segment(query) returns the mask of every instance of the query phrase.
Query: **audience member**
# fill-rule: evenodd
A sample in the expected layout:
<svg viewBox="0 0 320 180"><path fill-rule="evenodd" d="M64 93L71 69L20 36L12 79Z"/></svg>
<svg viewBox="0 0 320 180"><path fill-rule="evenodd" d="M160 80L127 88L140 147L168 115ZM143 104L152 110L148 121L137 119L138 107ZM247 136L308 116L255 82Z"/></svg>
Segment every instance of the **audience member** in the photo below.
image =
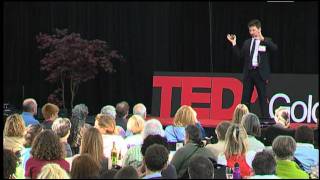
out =
<svg viewBox="0 0 320 180"><path fill-rule="evenodd" d="M116 125L121 126L126 132L127 124L127 119L129 112L130 107L128 103L124 101L121 102L116 105L116 117L115 122L116 120Z"/></svg>
<svg viewBox="0 0 320 180"><path fill-rule="evenodd" d="M15 175L18 161L19 161L18 157L12 151L7 149L3 149L3 178L6 179L16 179Z"/></svg>
<svg viewBox="0 0 320 180"><path fill-rule="evenodd" d="M194 125L188 125L185 130L186 136L185 141L185 145L181 148L176 151L171 161L171 164L175 166L176 170L177 170L178 178L188 178L188 174L187 169L190 162L190 158L191 158L195 155L201 155L205 157L212 158L213 158L213 153L212 155L211 151L206 148L204 148L201 139L200 133L201 133L199 128Z"/></svg>
<svg viewBox="0 0 320 180"><path fill-rule="evenodd" d="M42 114L44 118L44 122L42 124L44 129L51 129L52 127L53 122L57 117L58 119L59 107L54 104L48 103L46 103L42 108Z"/></svg>
<svg viewBox="0 0 320 180"><path fill-rule="evenodd" d="M233 123L240 124L243 116L249 113L248 107L244 104L238 104L235 109L233 113L232 122Z"/></svg>
<svg viewBox="0 0 320 180"><path fill-rule="evenodd" d="M217 126L215 130L215 133L217 137L218 141L216 144L209 144L205 147L208 149L213 153L213 157L216 162L219 155L219 154L224 153L225 147L225 136L228 129L231 124L231 122L227 121L221 121Z"/></svg>
<svg viewBox="0 0 320 180"><path fill-rule="evenodd" d="M131 166L127 166L122 168L115 174L115 175L113 179L139 179L138 173L137 172L135 168Z"/></svg>
<svg viewBox="0 0 320 180"><path fill-rule="evenodd" d="M129 136L125 139L125 141L127 145L128 149L132 147L137 145L141 145L143 143L143 139L141 133L142 132L144 127L145 121L141 116L137 115L134 115L130 117L127 124L127 130L133 133L133 135Z"/></svg>
<svg viewBox="0 0 320 180"><path fill-rule="evenodd" d="M235 163L238 163L240 168L241 177L243 178L249 176L250 176L252 161L254 157L256 152L252 151L248 151L248 137L246 131L242 125L233 123L228 129L225 138L226 141L225 150L224 154L219 156L217 162L219 164L225 165L232 168L234 167Z"/></svg>
<svg viewBox="0 0 320 180"><path fill-rule="evenodd" d="M110 116L114 119L116 119L116 110L114 106L111 105L107 105L103 107L100 112L101 114L105 114ZM119 133L117 134L120 135L124 138L127 136L126 132L121 126L117 125L116 126L117 131L115 131ZM133 133L127 133L131 135Z"/></svg>
<svg viewBox="0 0 320 180"><path fill-rule="evenodd" d="M26 130L24 122L21 115L17 114L11 114L7 119L5 123L3 135L4 135L3 144L4 148L12 151L17 154L21 154L21 152L24 148L23 143L24 145L24 135Z"/></svg>
<svg viewBox="0 0 320 180"><path fill-rule="evenodd" d="M306 125L302 125L296 129L295 135L295 139L297 143L296 145L296 149L294 153L294 157L300 162L303 167L304 170L309 173L311 172L311 167L319 164L319 150L314 148L314 134L313 129L310 128Z"/></svg>
<svg viewBox="0 0 320 180"><path fill-rule="evenodd" d="M22 167L24 169L25 169L27 160L30 158L31 147L33 142L35 138L43 129L42 125L40 124L32 124L31 126L30 124L25 135L24 136L25 140L24 145L25 148L21 151Z"/></svg>
<svg viewBox="0 0 320 180"><path fill-rule="evenodd" d="M265 128L261 129L261 137L257 139L259 139L265 146L271 146L273 141L277 136L281 135L285 135L289 136L294 137L295 133L295 130L289 128L290 124L290 116L287 108L283 107L280 107L275 110L275 117L274 117L276 124L270 126Z"/></svg>
<svg viewBox="0 0 320 180"><path fill-rule="evenodd" d="M147 110L144 104L140 103L136 104L133 108L133 115L137 115L141 116L144 120L146 120L147 112Z"/></svg>
<svg viewBox="0 0 320 180"><path fill-rule="evenodd" d="M62 168L68 172L69 172L69 168L70 166L68 162L64 160L65 154L65 152L61 144L57 135L51 130L45 130L41 132L40 133L40 134L36 136L31 148L31 157L27 160L26 164L25 175L26 178L36 178L41 170L41 168L45 165L49 163L55 163L59 164Z"/></svg>
<svg viewBox="0 0 320 180"><path fill-rule="evenodd" d="M95 124L95 128L97 128L102 135L103 142L104 154L109 160L110 163L111 152L113 145L113 143L115 143L115 147L119 155L123 156L126 154L127 150L127 146L125 141L116 131L116 125L115 121L111 116L103 114L98 114L96 117Z"/></svg>
<svg viewBox="0 0 320 180"><path fill-rule="evenodd" d="M68 174L64 169L60 167L60 165L53 163L49 163L42 167L41 171L37 177L37 179L70 179L69 175Z"/></svg>
<svg viewBox="0 0 320 180"><path fill-rule="evenodd" d="M272 154L270 152L266 151L261 151L256 154L252 162L252 167L254 175L249 178L252 179L280 179L279 177L275 175L276 171L276 161Z"/></svg>
<svg viewBox="0 0 320 180"><path fill-rule="evenodd" d="M199 155L194 155L190 160L190 162L188 168L189 179L213 179L214 177L214 167L212 162L206 157Z"/></svg>
<svg viewBox="0 0 320 180"><path fill-rule="evenodd" d="M70 120L67 118L58 118L53 122L52 127L53 132L55 132L60 139L61 144L62 143L64 150L65 148L66 153L66 157L72 157L72 151L70 146L67 141L68 138L70 134L71 124Z"/></svg>
<svg viewBox="0 0 320 180"><path fill-rule="evenodd" d="M94 161L98 164L100 171L100 175L105 171L109 169L108 159L104 156L103 149L103 141L102 136L99 131L95 128L89 128L84 134L81 142L80 151L80 155L83 154L87 154L91 155Z"/></svg>
<svg viewBox="0 0 320 180"><path fill-rule="evenodd" d="M124 166L134 166L132 167L137 168L142 165L143 156L141 153L141 146L143 145L138 145L130 148L125 155L124 160ZM145 122L144 128L142 132L142 137L144 141L146 137L150 135L159 135L163 137L165 136L165 134L162 125L159 120L155 119L152 119Z"/></svg>
<svg viewBox="0 0 320 180"><path fill-rule="evenodd" d="M27 127L31 124L39 124L39 121L33 117L37 115L37 103L35 99L31 98L28 98L23 101L22 111L23 110L22 114L21 114L24 121L26 127Z"/></svg>
<svg viewBox="0 0 320 180"><path fill-rule="evenodd" d="M296 179L294 178L303 179L309 179L309 175L299 167L297 163L293 161L293 156L296 149L296 143L294 139L290 136L285 136L279 135L281 136L276 137L273 142L272 145L272 149L275 155L277 165L276 170L276 175L281 178L290 179Z"/></svg>
<svg viewBox="0 0 320 180"><path fill-rule="evenodd" d="M146 168L146 172L144 177L142 178L145 179L157 179L162 178L162 176L161 171L167 167L169 153L168 149L164 146L159 144L154 144L147 148L144 158L144 163Z"/></svg>
<svg viewBox="0 0 320 180"><path fill-rule="evenodd" d="M70 135L68 139L68 143L69 143L73 152L73 154L78 154L81 141L81 130L85 125L85 123L87 119L89 111L88 112L88 107L84 104L77 104L72 110L72 115L70 120L71 122L71 126ZM89 126L89 124L86 125Z"/></svg>
<svg viewBox="0 0 320 180"><path fill-rule="evenodd" d="M252 113L247 113L249 114L244 115L241 122L242 125L245 129L247 133L248 137L248 148L249 152L250 150L258 152L263 150L265 147L263 143L256 139L256 137L260 137L261 135L261 131L259 117Z"/></svg>
<svg viewBox="0 0 320 180"><path fill-rule="evenodd" d="M72 162L71 170L70 175L72 179L96 179L100 177L99 172L100 174L99 166L96 162L91 155L87 154L82 154L79 156L75 157L75 158Z"/></svg>

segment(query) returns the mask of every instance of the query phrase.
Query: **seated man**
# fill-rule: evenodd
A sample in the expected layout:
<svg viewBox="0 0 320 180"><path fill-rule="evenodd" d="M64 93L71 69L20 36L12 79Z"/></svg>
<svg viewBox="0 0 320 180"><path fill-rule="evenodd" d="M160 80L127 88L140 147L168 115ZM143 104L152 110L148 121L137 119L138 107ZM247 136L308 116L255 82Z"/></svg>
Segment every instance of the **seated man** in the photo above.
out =
<svg viewBox="0 0 320 180"><path fill-rule="evenodd" d="M213 179L214 177L214 167L212 162L206 157L199 155L194 155L190 160L190 162L188 168L189 178L192 179Z"/></svg>

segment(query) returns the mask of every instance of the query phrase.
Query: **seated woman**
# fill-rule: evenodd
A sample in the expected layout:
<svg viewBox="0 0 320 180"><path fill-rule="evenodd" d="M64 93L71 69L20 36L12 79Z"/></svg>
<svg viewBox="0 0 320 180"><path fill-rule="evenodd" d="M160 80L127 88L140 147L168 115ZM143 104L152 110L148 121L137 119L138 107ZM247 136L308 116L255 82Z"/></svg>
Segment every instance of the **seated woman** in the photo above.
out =
<svg viewBox="0 0 320 180"><path fill-rule="evenodd" d="M202 127L198 121L196 115L197 115L193 108L190 106L183 105L177 111L173 120L173 125L167 126L165 129L165 131L166 137L169 143L172 142L174 143L179 142L184 142L185 138L185 127L189 125L195 125L200 129L201 133L200 136L202 140L204 131Z"/></svg>
<svg viewBox="0 0 320 180"><path fill-rule="evenodd" d="M242 125L245 129L248 135L248 150L256 151L257 152L262 151L265 147L263 143L256 139L256 137L260 137L261 135L261 131L259 117L252 113L247 113L249 114L244 115L241 122Z"/></svg>
<svg viewBox="0 0 320 180"><path fill-rule="evenodd" d="M134 115L130 117L127 123L127 131L133 132L131 133L133 134L129 136L125 139L128 149L132 147L137 145L141 145L143 142L142 134L141 133L144 127L145 122L143 118L141 116L137 115Z"/></svg>
<svg viewBox="0 0 320 180"><path fill-rule="evenodd" d="M256 153L256 152L252 151L248 151L248 136L245 129L244 128L241 124L232 124L228 129L226 135L225 140L226 138L226 144L224 153L219 155L217 162L218 164L225 165L231 168L233 168L236 162L240 165L240 173L242 178L249 176L251 172L252 168L252 160L253 160Z"/></svg>
<svg viewBox="0 0 320 180"><path fill-rule="evenodd" d="M127 146L125 141L122 136L118 135L118 133L116 127L116 123L114 119L111 116L103 114L99 114L96 116L95 123L95 128L97 128L102 135L103 143L103 148L104 156L109 159L109 163L111 163L111 152L114 144L117 151L117 153L119 157L119 159L123 159L123 156L126 154L127 150ZM118 165L122 165L122 161L118 161Z"/></svg>
<svg viewBox="0 0 320 180"><path fill-rule="evenodd" d="M240 124L242 120L242 117L247 114L249 113L249 111L246 105L244 104L238 104L235 109L233 113L232 122L233 123Z"/></svg>
<svg viewBox="0 0 320 180"><path fill-rule="evenodd" d="M295 131L294 129L290 129L290 115L288 109L284 107L280 107L275 110L275 115L274 119L276 124L270 126L265 128L261 129L261 137L257 139L259 139L265 146L271 146L273 141L277 136L282 135L287 135L293 137L294 137L295 133Z"/></svg>

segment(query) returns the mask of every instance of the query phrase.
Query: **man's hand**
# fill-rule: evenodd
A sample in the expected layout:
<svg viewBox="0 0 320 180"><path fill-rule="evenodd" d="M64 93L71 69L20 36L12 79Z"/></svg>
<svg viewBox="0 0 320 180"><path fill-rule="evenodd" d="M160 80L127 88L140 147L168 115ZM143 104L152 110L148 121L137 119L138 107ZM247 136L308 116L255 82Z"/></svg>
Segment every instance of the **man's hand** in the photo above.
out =
<svg viewBox="0 0 320 180"><path fill-rule="evenodd" d="M259 36L258 37L260 41L264 41L264 38L261 32L261 29L259 32Z"/></svg>
<svg viewBox="0 0 320 180"><path fill-rule="evenodd" d="M236 35L232 34L227 34L227 38L229 41L230 42L231 42L234 47L236 44Z"/></svg>

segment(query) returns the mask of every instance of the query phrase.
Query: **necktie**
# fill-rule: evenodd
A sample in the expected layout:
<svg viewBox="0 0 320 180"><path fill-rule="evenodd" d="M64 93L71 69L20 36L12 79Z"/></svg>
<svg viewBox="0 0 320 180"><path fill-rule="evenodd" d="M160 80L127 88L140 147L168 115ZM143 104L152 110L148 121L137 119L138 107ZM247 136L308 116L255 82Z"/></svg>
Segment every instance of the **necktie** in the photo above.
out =
<svg viewBox="0 0 320 180"><path fill-rule="evenodd" d="M255 52L256 39L254 39L253 44L251 48L250 54L251 60L253 58L254 50Z"/></svg>

